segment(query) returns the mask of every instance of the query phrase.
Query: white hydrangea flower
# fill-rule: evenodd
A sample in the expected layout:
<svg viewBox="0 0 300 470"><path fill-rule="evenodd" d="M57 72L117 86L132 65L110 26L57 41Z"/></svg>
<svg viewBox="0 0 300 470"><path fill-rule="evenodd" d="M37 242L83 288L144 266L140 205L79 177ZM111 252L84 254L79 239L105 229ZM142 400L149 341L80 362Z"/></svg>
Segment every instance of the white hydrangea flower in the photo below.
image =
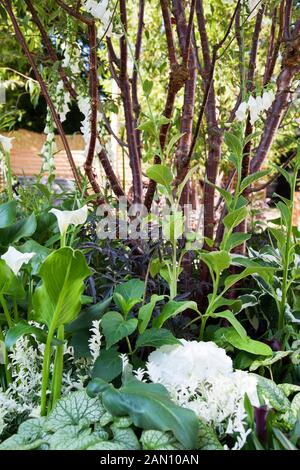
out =
<svg viewBox="0 0 300 470"><path fill-rule="evenodd" d="M246 412L244 408L244 397L246 392L253 406L260 406L257 394L255 377L243 371L234 371L230 357L226 355L225 351L212 342L201 342L181 340L182 345L168 346L163 346L149 355L147 366L147 372L151 381L160 383L166 387L174 401L180 405L191 409L200 417L212 426L221 438L228 434L235 439L234 449L239 449L244 446L249 431L245 425Z"/></svg>
<svg viewBox="0 0 300 470"><path fill-rule="evenodd" d="M88 215L88 209L87 204L81 208L73 211L64 211L54 208L49 211L49 213L53 213L57 219L59 228L61 235L65 234L67 231L70 224L76 226L84 224L86 222Z"/></svg>
<svg viewBox="0 0 300 470"><path fill-rule="evenodd" d="M92 322L92 326L89 331L91 332L91 337L90 337L88 342L90 351L92 356L92 363L94 363L99 356L100 355L101 341L102 336L100 332L100 326L101 320L93 320Z"/></svg>
<svg viewBox="0 0 300 470"><path fill-rule="evenodd" d="M36 253L32 252L33 253L23 253L14 248L15 247L10 246L6 253L4 253L1 257L6 263L9 267L14 273L16 275L18 274L23 264L27 264Z"/></svg>
<svg viewBox="0 0 300 470"><path fill-rule="evenodd" d="M14 138L10 138L6 136L4 136L0 134L0 150L2 145L4 152L10 152L12 148L12 142Z"/></svg>

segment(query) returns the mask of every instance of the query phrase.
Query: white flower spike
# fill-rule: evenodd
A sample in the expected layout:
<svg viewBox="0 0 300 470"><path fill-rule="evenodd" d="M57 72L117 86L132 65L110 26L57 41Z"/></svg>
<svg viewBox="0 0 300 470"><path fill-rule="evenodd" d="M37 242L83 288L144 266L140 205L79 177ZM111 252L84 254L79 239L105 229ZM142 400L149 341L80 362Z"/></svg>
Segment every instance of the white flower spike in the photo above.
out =
<svg viewBox="0 0 300 470"><path fill-rule="evenodd" d="M0 143L2 146L5 152L10 152L12 148L12 140L15 138L11 138L1 135L0 133Z"/></svg>
<svg viewBox="0 0 300 470"><path fill-rule="evenodd" d="M79 226L85 223L87 219L88 215L88 209L87 204L81 208L77 210L71 211L64 211L54 208L49 211L49 213L53 213L57 218L59 229L62 236L67 232L69 225Z"/></svg>
<svg viewBox="0 0 300 470"><path fill-rule="evenodd" d="M1 259L3 259L9 267L14 273L16 275L17 275L21 268L23 264L29 263L30 259L37 253L31 252L33 253L23 253L15 249L14 247L10 246L8 250L5 254L1 256Z"/></svg>

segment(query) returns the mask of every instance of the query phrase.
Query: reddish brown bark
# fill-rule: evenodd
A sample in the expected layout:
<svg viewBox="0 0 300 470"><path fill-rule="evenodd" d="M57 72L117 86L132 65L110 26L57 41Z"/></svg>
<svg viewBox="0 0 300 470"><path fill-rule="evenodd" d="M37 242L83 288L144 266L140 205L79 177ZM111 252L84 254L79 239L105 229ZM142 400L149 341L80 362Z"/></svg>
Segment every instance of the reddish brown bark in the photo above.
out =
<svg viewBox="0 0 300 470"><path fill-rule="evenodd" d="M15 16L12 9L10 0L3 0L4 4L12 22L15 32L17 39L21 46L32 68L36 78L40 86L43 95L50 110L57 128L59 134L63 143L66 153L68 159L78 188L82 191L82 186L81 179L78 173L69 145L60 120L59 116L51 99L44 81L40 73L29 49L24 36L18 24Z"/></svg>

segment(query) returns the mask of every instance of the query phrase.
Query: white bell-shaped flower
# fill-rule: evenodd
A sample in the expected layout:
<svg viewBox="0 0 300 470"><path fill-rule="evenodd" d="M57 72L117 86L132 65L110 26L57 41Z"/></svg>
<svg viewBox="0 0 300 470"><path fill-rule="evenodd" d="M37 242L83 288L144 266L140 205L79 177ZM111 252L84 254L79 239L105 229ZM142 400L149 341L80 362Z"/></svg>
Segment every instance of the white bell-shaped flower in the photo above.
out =
<svg viewBox="0 0 300 470"><path fill-rule="evenodd" d="M55 215L57 219L59 228L61 235L64 235L67 231L70 224L76 226L84 224L86 222L88 215L88 209L87 204L81 208L77 210L71 211L63 211L58 209L52 208L49 212Z"/></svg>
<svg viewBox="0 0 300 470"><path fill-rule="evenodd" d="M248 103L246 102L242 102L239 106L235 114L238 121L243 121L245 120L248 109Z"/></svg>
<svg viewBox="0 0 300 470"><path fill-rule="evenodd" d="M36 253L33 252L29 253L23 253L14 248L15 247L10 246L8 250L5 254L1 256L1 259L3 259L9 267L14 273L16 275L17 275L21 268L23 264L27 264L30 260Z"/></svg>
<svg viewBox="0 0 300 470"><path fill-rule="evenodd" d="M275 96L273 92L271 91L265 91L262 96L263 108L264 110L268 110L272 105L275 98Z"/></svg>
<svg viewBox="0 0 300 470"><path fill-rule="evenodd" d="M2 146L5 152L10 152L12 148L12 142L13 138L10 138L6 136L4 136L0 134L0 143Z"/></svg>

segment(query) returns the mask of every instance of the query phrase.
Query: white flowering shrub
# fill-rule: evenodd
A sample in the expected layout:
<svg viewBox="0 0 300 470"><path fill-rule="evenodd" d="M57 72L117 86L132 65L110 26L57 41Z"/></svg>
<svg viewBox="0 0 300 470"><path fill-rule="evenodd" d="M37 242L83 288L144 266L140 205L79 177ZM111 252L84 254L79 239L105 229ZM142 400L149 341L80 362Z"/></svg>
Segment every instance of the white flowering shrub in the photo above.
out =
<svg viewBox="0 0 300 470"><path fill-rule="evenodd" d="M168 390L175 401L182 406L192 409L197 415L215 428L221 438L230 434L235 440L234 450L242 448L250 431L245 425L246 412L244 406L244 398L246 392L252 405L259 406L259 402L256 387L256 378L243 371L234 371L231 358L226 355L225 351L212 342L201 342L181 340L181 345L163 346L149 355L147 366L147 374L151 381L163 384Z"/></svg>

